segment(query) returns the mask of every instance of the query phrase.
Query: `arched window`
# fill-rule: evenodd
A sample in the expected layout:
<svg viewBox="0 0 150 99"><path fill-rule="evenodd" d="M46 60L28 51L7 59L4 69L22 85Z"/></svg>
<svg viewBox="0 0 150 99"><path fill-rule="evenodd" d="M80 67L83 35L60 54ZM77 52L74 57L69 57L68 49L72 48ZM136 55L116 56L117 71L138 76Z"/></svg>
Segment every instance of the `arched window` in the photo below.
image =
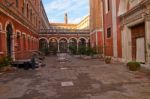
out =
<svg viewBox="0 0 150 99"><path fill-rule="evenodd" d="M22 35L23 39L23 50L26 50L26 38L25 34Z"/></svg>
<svg viewBox="0 0 150 99"><path fill-rule="evenodd" d="M21 35L18 31L17 33L17 51L20 51L21 49L21 40L20 42L21 38L20 40L21 36L20 38Z"/></svg>
<svg viewBox="0 0 150 99"><path fill-rule="evenodd" d="M30 9L30 19L32 23L32 9Z"/></svg>
<svg viewBox="0 0 150 99"><path fill-rule="evenodd" d="M30 50L30 45L31 47L30 41L30 37L28 37L28 50Z"/></svg>
<svg viewBox="0 0 150 99"><path fill-rule="evenodd" d="M27 18L29 18L29 5L27 3L27 8L26 15L27 13Z"/></svg>

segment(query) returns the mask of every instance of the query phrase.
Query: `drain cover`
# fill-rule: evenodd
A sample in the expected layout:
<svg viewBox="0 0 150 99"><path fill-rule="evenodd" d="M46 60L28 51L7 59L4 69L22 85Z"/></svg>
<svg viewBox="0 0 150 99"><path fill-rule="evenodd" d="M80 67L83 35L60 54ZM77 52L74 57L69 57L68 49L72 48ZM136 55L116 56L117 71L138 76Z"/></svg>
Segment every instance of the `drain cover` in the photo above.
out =
<svg viewBox="0 0 150 99"><path fill-rule="evenodd" d="M61 82L61 86L73 86L74 85L72 81L67 81L69 82Z"/></svg>

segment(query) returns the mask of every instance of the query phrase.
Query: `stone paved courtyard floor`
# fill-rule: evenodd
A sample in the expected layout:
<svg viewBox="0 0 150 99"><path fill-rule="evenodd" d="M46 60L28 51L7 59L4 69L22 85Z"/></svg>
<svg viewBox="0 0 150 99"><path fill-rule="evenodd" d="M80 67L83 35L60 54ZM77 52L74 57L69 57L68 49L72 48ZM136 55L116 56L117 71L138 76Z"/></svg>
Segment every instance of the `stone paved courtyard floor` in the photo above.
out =
<svg viewBox="0 0 150 99"><path fill-rule="evenodd" d="M43 67L36 70L18 70L12 73L2 74L0 74L0 99L150 99L150 72L146 70L144 70L137 72L132 72L128 71L124 64L119 64L115 63L110 65L106 64L102 61L98 60L84 60L71 57L69 61L64 63L62 63L58 62L57 57L48 57L45 59L46 67Z"/></svg>

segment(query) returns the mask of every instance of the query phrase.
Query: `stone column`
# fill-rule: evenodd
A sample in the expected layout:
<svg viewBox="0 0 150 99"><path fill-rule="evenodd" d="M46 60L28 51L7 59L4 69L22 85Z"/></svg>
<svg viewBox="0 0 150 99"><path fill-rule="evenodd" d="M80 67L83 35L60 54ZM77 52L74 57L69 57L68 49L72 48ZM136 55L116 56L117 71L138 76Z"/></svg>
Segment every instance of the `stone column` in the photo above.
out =
<svg viewBox="0 0 150 99"><path fill-rule="evenodd" d="M58 45L58 52L57 50L58 54L60 52L59 45L61 44L58 43L57 47Z"/></svg>
<svg viewBox="0 0 150 99"><path fill-rule="evenodd" d="M77 41L77 53L79 50L79 43Z"/></svg>
<svg viewBox="0 0 150 99"><path fill-rule="evenodd" d="M69 49L70 44L68 42L67 45L67 52L71 51Z"/></svg>
<svg viewBox="0 0 150 99"><path fill-rule="evenodd" d="M148 45L150 44L150 33L149 35L150 31L150 27L149 29L150 25L150 20L147 20L145 23L145 27L146 31L145 32L146 46L147 55L146 56L147 63L150 64L150 49Z"/></svg>

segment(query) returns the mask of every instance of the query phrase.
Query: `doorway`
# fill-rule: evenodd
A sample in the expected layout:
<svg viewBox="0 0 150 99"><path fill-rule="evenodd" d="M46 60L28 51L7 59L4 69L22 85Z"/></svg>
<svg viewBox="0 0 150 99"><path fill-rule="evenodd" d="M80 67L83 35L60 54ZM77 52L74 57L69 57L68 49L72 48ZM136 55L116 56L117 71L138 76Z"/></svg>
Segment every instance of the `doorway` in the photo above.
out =
<svg viewBox="0 0 150 99"><path fill-rule="evenodd" d="M132 58L133 60L138 62L145 63L146 59L145 54L146 56L145 49L145 45L146 47L145 40L145 23L141 23L141 24L136 25L132 27L131 28L132 43Z"/></svg>
<svg viewBox="0 0 150 99"><path fill-rule="evenodd" d="M145 42L144 37L140 38L137 38L136 41L136 61L138 62L145 63Z"/></svg>

